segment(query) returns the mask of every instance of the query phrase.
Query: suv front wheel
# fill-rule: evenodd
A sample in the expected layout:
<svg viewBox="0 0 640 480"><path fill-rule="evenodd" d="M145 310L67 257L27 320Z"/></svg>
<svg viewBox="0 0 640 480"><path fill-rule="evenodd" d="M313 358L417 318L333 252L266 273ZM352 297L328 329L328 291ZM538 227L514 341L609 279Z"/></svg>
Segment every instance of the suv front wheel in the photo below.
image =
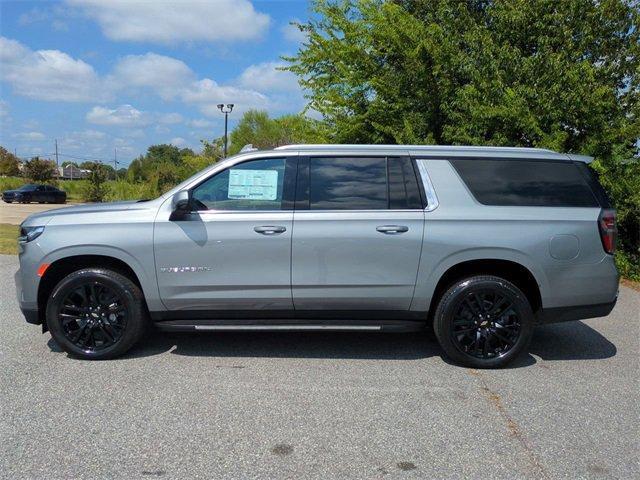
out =
<svg viewBox="0 0 640 480"><path fill-rule="evenodd" d="M533 329L533 313L529 302L523 292L512 283L502 278L493 276L476 276L458 281L445 292L438 305L434 317L434 329L440 344L450 358L460 364L475 368L495 368L505 366L526 349L530 341Z"/></svg>
<svg viewBox="0 0 640 480"><path fill-rule="evenodd" d="M48 300L46 312L47 324L52 336L63 350L77 357L87 359L106 359L115 357L126 352L138 341L144 332L147 320L143 294L138 286L127 277L110 270L99 268L86 268L72 273L63 278L55 287Z"/></svg>

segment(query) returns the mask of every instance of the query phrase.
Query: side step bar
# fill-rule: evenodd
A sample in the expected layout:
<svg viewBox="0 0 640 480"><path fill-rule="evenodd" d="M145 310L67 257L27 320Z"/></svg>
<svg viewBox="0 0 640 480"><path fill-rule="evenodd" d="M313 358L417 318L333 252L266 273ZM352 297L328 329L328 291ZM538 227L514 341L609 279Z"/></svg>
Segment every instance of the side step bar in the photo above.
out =
<svg viewBox="0 0 640 480"><path fill-rule="evenodd" d="M382 325L194 325L195 330L214 331L271 331L277 330L296 331L339 331L337 330L354 331L362 330L369 331L378 331L382 329Z"/></svg>
<svg viewBox="0 0 640 480"><path fill-rule="evenodd" d="M401 332L422 330L425 326L425 322L407 321L389 321L371 322L347 320L343 321L309 321L303 322L275 320L268 321L262 320L255 321L245 320L221 320L199 319L197 320L171 320L157 321L153 323L156 328L163 331L181 332L210 331L366 331L370 332L379 331L392 331Z"/></svg>

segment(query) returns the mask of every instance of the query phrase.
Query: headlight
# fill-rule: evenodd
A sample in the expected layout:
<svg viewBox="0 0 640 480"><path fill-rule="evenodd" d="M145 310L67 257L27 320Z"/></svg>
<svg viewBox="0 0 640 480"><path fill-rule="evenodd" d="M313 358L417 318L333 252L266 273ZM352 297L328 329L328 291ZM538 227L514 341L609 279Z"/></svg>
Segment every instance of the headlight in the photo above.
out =
<svg viewBox="0 0 640 480"><path fill-rule="evenodd" d="M20 235L17 240L22 243L26 243L32 241L41 235L44 231L45 226L33 226L29 227L20 227Z"/></svg>

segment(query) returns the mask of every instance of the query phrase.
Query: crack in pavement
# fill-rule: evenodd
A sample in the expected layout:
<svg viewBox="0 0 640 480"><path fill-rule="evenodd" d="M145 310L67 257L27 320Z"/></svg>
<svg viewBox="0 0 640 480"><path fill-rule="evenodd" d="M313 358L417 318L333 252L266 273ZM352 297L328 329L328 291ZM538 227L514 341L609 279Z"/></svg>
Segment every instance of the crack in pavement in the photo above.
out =
<svg viewBox="0 0 640 480"><path fill-rule="evenodd" d="M515 438L526 454L530 464L538 471L538 478L550 479L550 478L540 459L527 439L519 425L508 412L505 407L501 396L490 388L481 372L475 369L470 369L469 372L474 377L478 378L481 384L480 389L481 393L485 396L492 407L496 410L503 420L511 438Z"/></svg>

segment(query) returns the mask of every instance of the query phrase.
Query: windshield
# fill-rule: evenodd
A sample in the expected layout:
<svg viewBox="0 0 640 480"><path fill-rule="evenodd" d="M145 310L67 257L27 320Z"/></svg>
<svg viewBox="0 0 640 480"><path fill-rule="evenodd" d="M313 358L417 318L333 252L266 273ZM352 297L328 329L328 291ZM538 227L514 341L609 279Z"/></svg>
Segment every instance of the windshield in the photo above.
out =
<svg viewBox="0 0 640 480"><path fill-rule="evenodd" d="M31 184L26 184L28 185L24 185L17 190L21 191L35 191L38 186L39 185Z"/></svg>

